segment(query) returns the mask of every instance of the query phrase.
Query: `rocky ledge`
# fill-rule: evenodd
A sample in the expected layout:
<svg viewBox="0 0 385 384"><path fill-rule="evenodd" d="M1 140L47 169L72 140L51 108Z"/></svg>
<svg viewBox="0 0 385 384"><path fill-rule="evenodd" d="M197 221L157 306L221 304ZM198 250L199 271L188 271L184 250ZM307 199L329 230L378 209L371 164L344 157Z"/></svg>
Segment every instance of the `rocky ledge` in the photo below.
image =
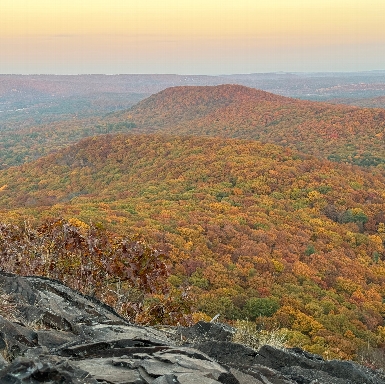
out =
<svg viewBox="0 0 385 384"><path fill-rule="evenodd" d="M84 384L88 383L137 384L217 384L287 384L291 383L310 384L340 384L357 383L385 384L385 375L378 371L371 370L349 361L326 361L321 358L298 349L283 350L265 346L257 351L231 342L232 329L225 325L201 322L190 328L175 328L172 333L129 323L110 308L97 300L82 295L59 282L41 277L22 277L0 272L1 304L0 311L0 383L69 383Z"/></svg>

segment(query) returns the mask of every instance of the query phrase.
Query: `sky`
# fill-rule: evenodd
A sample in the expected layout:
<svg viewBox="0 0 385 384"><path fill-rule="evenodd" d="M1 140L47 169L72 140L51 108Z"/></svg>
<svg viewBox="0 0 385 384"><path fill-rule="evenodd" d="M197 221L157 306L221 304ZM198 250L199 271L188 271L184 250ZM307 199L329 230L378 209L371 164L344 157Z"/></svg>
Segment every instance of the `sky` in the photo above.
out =
<svg viewBox="0 0 385 384"><path fill-rule="evenodd" d="M133 73L202 74L211 75L266 72L319 72L385 70L385 0L170 0L0 0L0 73L36 74Z"/></svg>

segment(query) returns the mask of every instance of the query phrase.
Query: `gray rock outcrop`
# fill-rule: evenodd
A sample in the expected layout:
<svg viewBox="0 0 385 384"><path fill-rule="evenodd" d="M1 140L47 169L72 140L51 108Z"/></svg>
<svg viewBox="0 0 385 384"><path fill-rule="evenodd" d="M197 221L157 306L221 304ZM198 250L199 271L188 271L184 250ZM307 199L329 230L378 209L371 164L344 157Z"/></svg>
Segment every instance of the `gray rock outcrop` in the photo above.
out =
<svg viewBox="0 0 385 384"><path fill-rule="evenodd" d="M173 329L172 338L169 333L153 328L131 324L106 305L93 298L84 296L57 281L39 277L22 277L0 272L1 305L0 320L0 384L37 383L67 383L86 384L90 383L121 384L252 384L289 384L293 383L310 384L338 384L343 383L376 384L385 383L385 376L377 371L367 369L352 362L328 361L299 349L281 350L265 346L258 351L230 342L234 329L225 325L210 323L198 323L194 327ZM175 342L182 337L185 343Z"/></svg>

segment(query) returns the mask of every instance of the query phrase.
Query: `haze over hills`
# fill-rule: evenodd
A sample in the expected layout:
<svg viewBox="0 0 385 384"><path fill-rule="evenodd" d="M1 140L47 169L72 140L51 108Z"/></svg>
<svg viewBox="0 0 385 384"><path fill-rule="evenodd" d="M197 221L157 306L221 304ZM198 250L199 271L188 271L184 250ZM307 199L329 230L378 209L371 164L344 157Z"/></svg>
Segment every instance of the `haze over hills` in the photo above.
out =
<svg viewBox="0 0 385 384"><path fill-rule="evenodd" d="M330 353L329 357L351 358L369 341L374 348L385 342L383 330L385 309L382 300L385 290L384 238L385 178L355 167L329 162L273 145L253 141L217 138L127 134L89 138L34 162L0 171L0 205L3 218L13 222L62 216L84 229L88 223L102 223L116 233L125 234L128 229L142 234L158 249L165 250L173 271L169 281L174 288L189 287L195 301L194 310L210 316L220 313L227 319L248 318L254 320L260 316L266 327L280 326L288 329L290 341L316 353Z"/></svg>
<svg viewBox="0 0 385 384"><path fill-rule="evenodd" d="M357 99L371 98L384 95L385 87L385 71L369 71L365 72L325 72L313 73L289 72L267 73L261 73L234 75L226 76L229 80L225 83L235 83L255 88L259 88L273 93L285 96L318 101L330 101L334 99L352 98Z"/></svg>
<svg viewBox="0 0 385 384"><path fill-rule="evenodd" d="M385 71L373 71L372 72L332 73L259 73L243 75L204 76L192 75L76 75L72 76L60 75L0 75L0 110L1 122L0 129L10 128L17 129L19 124L31 126L42 123L77 117L84 117L103 114L110 111L124 109L149 95L173 86L196 85L206 86L233 83L260 89L285 96L322 101L335 100L341 103L378 97L383 96L385 91Z"/></svg>
<svg viewBox="0 0 385 384"><path fill-rule="evenodd" d="M35 75L28 76L14 75L0 75L0 131L17 131L24 128L57 121L75 119L93 116L99 116L109 112L127 108L151 94L138 91L130 91L125 81L114 82L106 76L69 76Z"/></svg>
<svg viewBox="0 0 385 384"><path fill-rule="evenodd" d="M189 85L216 85L234 83L251 87L287 96L302 98L316 98L320 100L345 97L349 96L360 99L370 97L383 96L385 84L385 71L371 71L367 72L305 73L282 72L239 74L216 76L163 74L144 75L139 74L103 75L96 74L87 75L0 75L0 97L13 89L43 95L51 95L69 96L102 93L132 93L153 94L169 87Z"/></svg>

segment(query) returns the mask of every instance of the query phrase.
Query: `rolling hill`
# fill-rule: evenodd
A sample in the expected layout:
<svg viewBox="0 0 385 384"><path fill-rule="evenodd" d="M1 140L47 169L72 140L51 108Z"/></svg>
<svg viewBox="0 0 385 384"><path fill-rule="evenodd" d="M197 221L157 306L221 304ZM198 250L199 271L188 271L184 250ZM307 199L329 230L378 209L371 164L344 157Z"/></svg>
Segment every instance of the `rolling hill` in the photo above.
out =
<svg viewBox="0 0 385 384"><path fill-rule="evenodd" d="M0 129L0 168L21 164L38 158L86 137L107 133L128 132L158 132L181 135L199 135L249 139L278 144L320 157L335 161L365 166L376 167L383 172L385 165L384 133L385 125L385 109L379 109L337 105L293 99L238 85L221 85L219 86L185 86L169 88L147 98L128 110L109 113L103 116L80 118L81 114L62 121L55 121L55 105L45 109L40 105L37 115L44 116L41 122L50 121L40 125L32 124L30 120L10 122ZM102 110L107 107L108 94L104 94L101 99L91 95L87 102L96 103L100 101ZM70 109L80 105L80 109L87 108L87 114L91 113L93 109L82 104L75 97ZM61 107L57 111L60 116Z"/></svg>
<svg viewBox="0 0 385 384"><path fill-rule="evenodd" d="M144 235L155 248L165 252L172 273L167 282L176 289L187 289L194 300L190 309L203 318L220 313L229 320L245 318L258 322L271 329L278 327L287 329L290 343L330 357L351 358L368 345L379 349L385 342L384 307L385 287L385 177L354 166L334 163L271 144L263 144L256 141L187 136L121 134L89 138L36 161L0 171L0 207L3 221L22 224L28 221L32 224L46 218L63 217L83 229L91 223L106 228L121 237L128 231ZM256 97L267 96L257 91Z"/></svg>
<svg viewBox="0 0 385 384"><path fill-rule="evenodd" d="M220 137L250 139L282 145L322 158L364 166L377 166L382 170L385 165L385 110L336 105L293 99L238 85L220 85L211 87L176 87L167 89L140 102L129 110L113 115L118 120L128 120L136 125L136 132L160 132L181 135L216 136Z"/></svg>

